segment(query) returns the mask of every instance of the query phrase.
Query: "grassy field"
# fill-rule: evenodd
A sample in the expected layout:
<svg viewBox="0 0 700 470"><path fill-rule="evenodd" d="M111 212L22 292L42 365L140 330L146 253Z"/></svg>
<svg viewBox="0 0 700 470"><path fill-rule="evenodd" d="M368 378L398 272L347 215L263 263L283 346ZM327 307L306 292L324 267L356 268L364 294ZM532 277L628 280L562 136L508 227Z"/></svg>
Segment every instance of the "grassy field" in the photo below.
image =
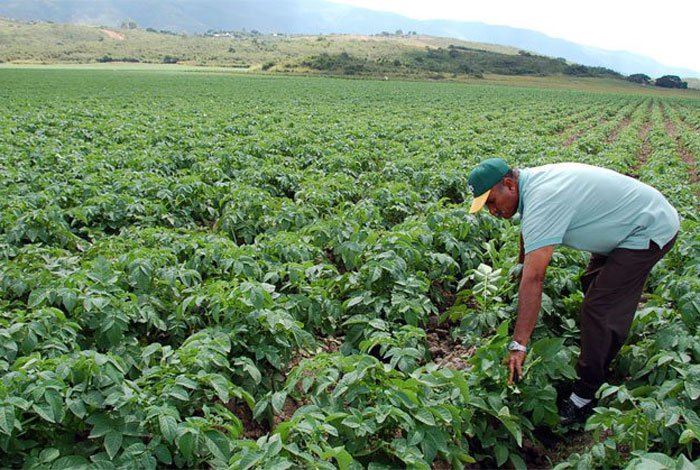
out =
<svg viewBox="0 0 700 470"><path fill-rule="evenodd" d="M432 82L457 83L459 84L533 88L547 90L563 90L648 96L686 98L691 99L700 98L700 89L668 89L650 86L643 86L621 80L583 77L557 76L549 76L543 77L529 76L486 74L481 78L462 76L428 80ZM150 72L173 74L218 74L238 76L277 76L281 79L299 74L270 73L245 67L187 65L183 64L112 63L60 64L34 64L0 63L0 70L28 69L41 70L121 71ZM426 81L420 77L409 78L403 77L393 77L389 80L393 83L399 82ZM362 80L377 81L374 77L333 77L339 80Z"/></svg>
<svg viewBox="0 0 700 470"><path fill-rule="evenodd" d="M236 73L216 68L110 66L0 67L0 462L11 468L279 468L353 469L499 467L619 468L698 467L699 372L700 222L699 218L700 98L691 92L675 94L597 81L586 91L566 89L567 81L490 77L477 83L365 80ZM578 312L583 298L577 280L588 256L568 249L557 249L545 281L543 310L532 340L524 381L509 387L502 362L517 301L517 285L511 278L518 256L518 224L468 212L467 174L478 160L500 155L519 168L568 160L609 167L654 185L676 206L684 222L676 247L653 272L630 335L587 430L558 424L556 391L572 379L578 348Z"/></svg>

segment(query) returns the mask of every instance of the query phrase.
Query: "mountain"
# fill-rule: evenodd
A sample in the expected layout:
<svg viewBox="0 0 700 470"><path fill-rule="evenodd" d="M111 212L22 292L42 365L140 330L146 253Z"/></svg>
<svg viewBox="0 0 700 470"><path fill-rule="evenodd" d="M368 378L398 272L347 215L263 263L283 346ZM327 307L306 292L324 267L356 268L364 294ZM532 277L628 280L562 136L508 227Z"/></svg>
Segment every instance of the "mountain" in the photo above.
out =
<svg viewBox="0 0 700 470"><path fill-rule="evenodd" d="M35 20L117 26L126 20L133 20L141 27L178 32L201 33L211 30L256 30L264 32L315 34L324 33L374 34L384 31L414 31L435 36L450 37L469 41L502 44L554 57L561 57L576 63L609 68L626 74L645 73L653 77L669 74L684 76L700 76L700 72L662 64L648 57L623 51L612 51L585 46L530 30L472 22L441 20L424 21L411 19L399 15L331 3L319 0L54 0L0 0L0 16L22 20Z"/></svg>

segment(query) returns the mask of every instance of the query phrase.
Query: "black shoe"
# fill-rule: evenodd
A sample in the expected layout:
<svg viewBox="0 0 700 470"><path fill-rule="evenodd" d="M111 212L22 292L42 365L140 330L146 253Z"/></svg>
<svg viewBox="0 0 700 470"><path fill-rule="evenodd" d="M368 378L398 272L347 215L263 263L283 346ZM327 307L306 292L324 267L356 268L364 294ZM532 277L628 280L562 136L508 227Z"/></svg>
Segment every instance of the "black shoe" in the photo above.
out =
<svg viewBox="0 0 700 470"><path fill-rule="evenodd" d="M591 414L593 414L593 407L594 403L593 401L582 407L578 407L572 402L570 398L563 400L559 406L560 425L568 425L576 423L584 423Z"/></svg>

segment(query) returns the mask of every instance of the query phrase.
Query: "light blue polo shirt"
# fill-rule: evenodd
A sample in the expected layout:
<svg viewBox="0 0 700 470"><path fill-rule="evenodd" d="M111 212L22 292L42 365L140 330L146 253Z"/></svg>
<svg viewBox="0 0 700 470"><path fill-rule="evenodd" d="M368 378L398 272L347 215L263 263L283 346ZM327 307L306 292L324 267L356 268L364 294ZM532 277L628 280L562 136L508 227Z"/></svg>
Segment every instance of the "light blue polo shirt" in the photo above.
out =
<svg viewBox="0 0 700 470"><path fill-rule="evenodd" d="M561 244L573 248L598 254L606 255L616 248L647 249L651 240L662 248L679 231L679 218L677 212L659 191L635 179L610 170L578 163L560 163L520 170L519 183L519 211L525 254L544 246Z"/></svg>

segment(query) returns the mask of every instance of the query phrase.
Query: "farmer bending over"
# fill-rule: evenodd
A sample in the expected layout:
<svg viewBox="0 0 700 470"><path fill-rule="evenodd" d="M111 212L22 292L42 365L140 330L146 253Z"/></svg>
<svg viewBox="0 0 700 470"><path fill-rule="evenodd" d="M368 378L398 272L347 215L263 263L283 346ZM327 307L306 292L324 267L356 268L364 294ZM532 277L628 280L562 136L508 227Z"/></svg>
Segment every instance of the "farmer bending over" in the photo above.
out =
<svg viewBox="0 0 700 470"><path fill-rule="evenodd" d="M562 424L585 421L592 411L596 391L604 383L609 365L625 342L647 277L651 269L673 247L679 228L679 215L659 191L639 181L607 169L576 163L563 163L518 170L512 169L501 158L490 158L474 168L469 177L469 185L474 197L469 213L475 213L486 205L491 214L508 220L519 212L521 219L520 261L524 263L520 282L518 313L508 359L511 384L515 373L522 379L522 366L541 305L543 280L555 246L562 245L592 253L590 261L581 280L584 297L580 315L581 351L577 366L578 379L573 386L573 393L559 406Z"/></svg>

